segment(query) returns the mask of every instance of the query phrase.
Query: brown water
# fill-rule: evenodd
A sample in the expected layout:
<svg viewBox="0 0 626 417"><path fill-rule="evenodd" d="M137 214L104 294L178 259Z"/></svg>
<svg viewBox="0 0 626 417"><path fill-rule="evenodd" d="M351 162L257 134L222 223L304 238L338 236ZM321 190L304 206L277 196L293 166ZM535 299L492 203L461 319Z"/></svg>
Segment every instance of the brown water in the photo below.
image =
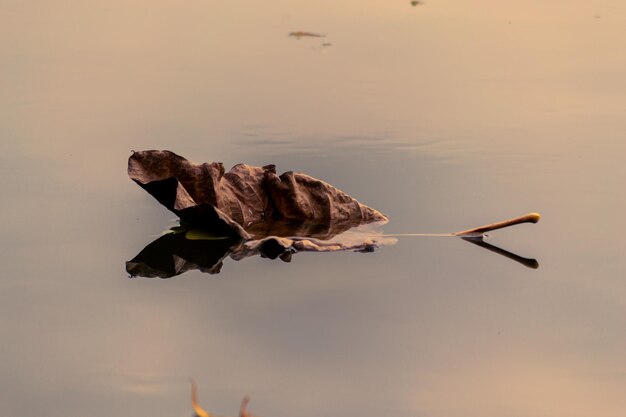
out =
<svg viewBox="0 0 626 417"><path fill-rule="evenodd" d="M413 8L409 1L294 2L290 1L0 1L0 96L2 277L0 281L0 416L190 416L188 376L198 380L201 405L220 415L235 415L242 396L251 395L250 411L263 417L360 416L623 416L626 409L626 246L624 242L626 121L626 4L618 1L427 1ZM126 177L126 161L131 149L170 149L197 162L277 164L279 172L295 169L322 178L391 217L385 233L450 232L534 211L542 213L542 222L494 232L488 242L540 263L536 270L455 238L400 238L398 244L369 253L296 254L290 264L261 258L226 259L219 276L192 271L168 280L127 277L124 265L176 219ZM325 38L287 37L293 30L326 34Z"/></svg>

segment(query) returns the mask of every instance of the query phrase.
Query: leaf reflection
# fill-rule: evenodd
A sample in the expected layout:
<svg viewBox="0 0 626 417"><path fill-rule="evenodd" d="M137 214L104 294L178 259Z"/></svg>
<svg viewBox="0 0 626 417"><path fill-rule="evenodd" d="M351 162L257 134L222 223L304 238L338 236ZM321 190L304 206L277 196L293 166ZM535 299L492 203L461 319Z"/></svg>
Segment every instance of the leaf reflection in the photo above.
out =
<svg viewBox="0 0 626 417"><path fill-rule="evenodd" d="M126 270L131 277L162 278L170 278L192 270L198 270L204 273L217 274L221 272L224 260L228 258L237 261L256 256L273 260L278 259L284 262L291 262L293 255L303 251L322 252L354 250L363 253L374 252L379 246L395 244L397 240L389 235L374 233L371 229L363 230L356 228L331 239L323 240L307 237L287 237L271 236L261 239L251 240L229 237L216 237L194 229L188 230L181 228L174 233L165 234L147 245L142 251L126 264ZM515 261L531 269L537 269L540 265L536 259L526 258L486 242L482 236L478 237L460 236L463 240Z"/></svg>
<svg viewBox="0 0 626 417"><path fill-rule="evenodd" d="M391 245L396 243L397 239L374 233L370 227L366 230L357 228L336 236L326 236L325 240L309 236L291 237L269 236L261 239L249 240L236 237L218 237L193 229L177 228L176 232L165 234L147 245L142 251L126 264L126 270L131 277L170 278L191 270L198 270L205 273L214 274L220 273L225 259L229 257L236 261L255 256L271 259L279 259L285 262L291 262L293 255L300 252L326 252L351 250L365 253L370 252L383 245ZM204 233L205 238L199 238Z"/></svg>

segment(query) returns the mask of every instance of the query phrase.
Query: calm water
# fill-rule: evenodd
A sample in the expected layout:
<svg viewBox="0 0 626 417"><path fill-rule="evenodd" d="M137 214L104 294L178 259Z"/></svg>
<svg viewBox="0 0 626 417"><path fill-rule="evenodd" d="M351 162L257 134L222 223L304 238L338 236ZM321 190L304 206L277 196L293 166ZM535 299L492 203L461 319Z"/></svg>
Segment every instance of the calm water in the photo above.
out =
<svg viewBox="0 0 626 417"><path fill-rule="evenodd" d="M409 1L296 2L292 1L22 1L0 0L0 98L2 276L0 282L0 416L190 416L188 376L198 380L201 405L219 415L235 415L243 395L251 395L250 411L263 417L376 416L494 417L511 416L623 416L626 409L626 272L624 228L626 165L626 4L618 1L428 1L413 8ZM391 217L385 233L450 232L538 210L542 222L494 232L488 242L540 263L534 270L456 238L407 238L373 253L296 254L291 263L258 258L225 261L219 276L192 271L171 279L128 278L124 264L175 222L174 217L126 177L126 161L132 149L170 149L197 162L277 164L279 171L297 170L322 178ZM287 37L294 30L325 34L326 38Z"/></svg>

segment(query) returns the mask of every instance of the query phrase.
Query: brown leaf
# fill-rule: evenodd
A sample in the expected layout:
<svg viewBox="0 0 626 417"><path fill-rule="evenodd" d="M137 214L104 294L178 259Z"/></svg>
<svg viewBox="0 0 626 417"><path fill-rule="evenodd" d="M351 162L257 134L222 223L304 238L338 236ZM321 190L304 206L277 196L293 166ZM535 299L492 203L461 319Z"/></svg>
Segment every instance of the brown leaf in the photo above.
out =
<svg viewBox="0 0 626 417"><path fill-rule="evenodd" d="M304 236L322 239L328 239L355 226L375 222L386 222L387 218L378 211L364 205L326 182L301 173L287 172L278 176L274 165L259 167L238 164L226 173L222 163L211 163L195 164L169 151L141 151L132 153L128 162L128 176L166 207L178 215L182 222L220 234L250 239L271 236Z"/></svg>

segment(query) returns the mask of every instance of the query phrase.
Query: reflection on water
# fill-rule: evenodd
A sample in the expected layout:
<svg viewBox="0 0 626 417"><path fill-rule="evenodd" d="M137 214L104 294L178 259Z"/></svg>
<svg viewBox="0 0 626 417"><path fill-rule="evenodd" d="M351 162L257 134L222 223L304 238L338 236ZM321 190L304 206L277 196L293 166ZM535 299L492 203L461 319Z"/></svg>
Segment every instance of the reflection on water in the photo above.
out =
<svg viewBox="0 0 626 417"><path fill-rule="evenodd" d="M539 266L538 260L526 258L488 243L484 241L485 232L524 222L538 222L538 217L535 213L516 219L449 234L406 234L384 235L377 228L383 225L378 224L356 227L337 235L323 236L307 234L311 227L299 227L300 234L292 235L288 234L275 236L266 234L260 239L243 239L239 237L221 237L200 229L191 229L187 227L176 227L149 244L136 256L126 263L126 271L133 277L152 277L169 278L191 270L198 270L205 273L214 274L220 273L225 258L229 257L236 261L255 256L271 259L279 259L285 262L291 262L293 254L305 251L318 252L352 251L366 253L370 253L382 245L392 245L396 243L395 236L416 237L457 237L536 270ZM537 217L530 220L524 218L534 215Z"/></svg>
<svg viewBox="0 0 626 417"><path fill-rule="evenodd" d="M626 166L626 2L616 0L490 1L457 2L434 0L412 7L410 0L380 0L296 2L290 0L242 1L36 1L0 1L0 154L2 273L0 281L0 415L62 417L189 416L187 376L196 375L201 403L214 412L237 410L243 394L252 395L255 415L310 417L339 415L459 417L623 417L626 406L626 267L624 229ZM458 238L399 238L398 244L369 253L294 254L291 264L250 256L238 263L229 258L227 242L195 240L156 250L153 274L177 273L196 263L211 271L226 256L220 279L208 279L198 270L186 272L185 279L129 279L121 266L175 218L127 178L124 165L130 149L173 149L198 161L244 162L259 167L274 163L283 171L298 170L333 184L389 216L384 233L452 231L536 209L547 217L540 227L523 227L470 244ZM325 34L327 38L287 36L296 30Z"/></svg>
<svg viewBox="0 0 626 417"><path fill-rule="evenodd" d="M300 31L289 32L289 37L293 37L298 40L309 38L321 38L321 42L318 44L321 48L322 52L326 52L326 48L327 48L333 45L332 43L325 34L316 33L312 32ZM319 48L316 46L311 46L311 49L316 50Z"/></svg>
<svg viewBox="0 0 626 417"><path fill-rule="evenodd" d="M462 239L466 241L477 245L481 247L503 256L507 258L511 259L529 268L536 269L540 266L536 259L526 258L521 256L488 243L484 241L482 237L477 238L469 237L463 237Z"/></svg>
<svg viewBox="0 0 626 417"><path fill-rule="evenodd" d="M149 244L136 256L126 263L126 271L132 276L169 278L191 270L197 270L214 275L221 272L223 261L227 256L236 261L255 256L274 260L278 258L285 262L291 262L293 254L305 251L320 252L351 251L369 253L382 245L394 245L397 239L391 237L387 237L368 228L364 230L357 228L337 236L330 236L322 240L303 234L289 237L271 236L261 239L251 240L229 237L216 237L199 230L189 230L177 228L174 232L165 234Z"/></svg>
<svg viewBox="0 0 626 417"><path fill-rule="evenodd" d="M223 259L239 247L240 240L229 239L225 240L191 240L186 238L184 234L168 233L149 244L136 256L126 263L126 269L130 276L155 277L167 278L181 274L189 270L197 269L205 273L215 274L220 272Z"/></svg>

